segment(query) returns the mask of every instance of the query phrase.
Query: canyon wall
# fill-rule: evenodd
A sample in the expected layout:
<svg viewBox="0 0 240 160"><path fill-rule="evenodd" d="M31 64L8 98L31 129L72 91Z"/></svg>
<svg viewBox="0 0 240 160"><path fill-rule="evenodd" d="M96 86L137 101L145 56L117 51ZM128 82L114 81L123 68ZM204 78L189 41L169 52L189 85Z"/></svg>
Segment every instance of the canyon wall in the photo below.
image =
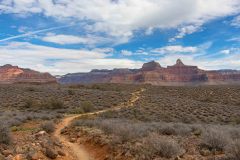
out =
<svg viewBox="0 0 240 160"><path fill-rule="evenodd" d="M14 66L7 64L9 65L0 66L0 84L4 84L23 83L32 83L36 84L55 83L57 82L56 78L48 73L41 73L33 70L20 68L18 66Z"/></svg>
<svg viewBox="0 0 240 160"><path fill-rule="evenodd" d="M196 66L192 66L186 65L178 58L177 63L171 66L167 66L166 68L162 67L158 62L153 61L143 64L142 68L138 69L125 69L103 70L94 70L88 73L84 73L68 74L62 77L58 81L63 84L80 83L122 83L143 84L141 83L160 85L174 85L197 84L225 84L240 83L240 72L233 70L225 70L207 71L200 69Z"/></svg>

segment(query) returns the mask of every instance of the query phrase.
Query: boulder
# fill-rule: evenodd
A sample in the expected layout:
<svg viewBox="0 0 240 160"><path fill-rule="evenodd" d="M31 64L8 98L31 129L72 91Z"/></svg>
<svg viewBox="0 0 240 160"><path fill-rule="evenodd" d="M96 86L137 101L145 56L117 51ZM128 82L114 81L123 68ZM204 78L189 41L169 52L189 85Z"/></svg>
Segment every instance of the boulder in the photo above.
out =
<svg viewBox="0 0 240 160"><path fill-rule="evenodd" d="M58 155L57 151L55 151L55 150L50 148L46 148L45 154L48 158L55 159L56 159Z"/></svg>

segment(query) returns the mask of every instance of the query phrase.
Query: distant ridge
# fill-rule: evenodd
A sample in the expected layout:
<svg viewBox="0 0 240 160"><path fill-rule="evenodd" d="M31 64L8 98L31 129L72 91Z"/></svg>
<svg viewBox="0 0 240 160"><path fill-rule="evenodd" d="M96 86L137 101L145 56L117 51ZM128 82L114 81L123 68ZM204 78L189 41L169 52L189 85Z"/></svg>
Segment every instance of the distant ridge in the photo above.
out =
<svg viewBox="0 0 240 160"><path fill-rule="evenodd" d="M29 69L20 68L17 66L13 66L9 64L7 64L3 66L0 66L0 84L4 84L23 83L27 83L42 84L51 83L55 83L57 82L55 77L48 73L43 73Z"/></svg>
<svg viewBox="0 0 240 160"><path fill-rule="evenodd" d="M91 83L118 83L139 84L143 84L166 85L177 85L200 84L240 84L240 72L236 70L216 70L208 71L200 69L196 66L190 66L183 63L181 59L178 59L175 64L171 66L167 66L166 68L162 67L158 62L153 61L143 64L142 68L138 69L123 69L105 70L107 69L101 70L93 70L87 73L77 73L69 74L65 75L58 79L58 82L64 84L73 84L84 83L82 84Z"/></svg>

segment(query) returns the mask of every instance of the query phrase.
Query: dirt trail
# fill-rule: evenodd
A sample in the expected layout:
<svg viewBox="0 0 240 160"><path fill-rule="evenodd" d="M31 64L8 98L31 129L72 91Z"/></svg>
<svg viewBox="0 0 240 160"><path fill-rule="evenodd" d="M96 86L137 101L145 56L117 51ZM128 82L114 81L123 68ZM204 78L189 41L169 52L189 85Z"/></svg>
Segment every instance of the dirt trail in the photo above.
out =
<svg viewBox="0 0 240 160"><path fill-rule="evenodd" d="M141 89L140 91L133 92L131 97L128 102L119 104L119 105L112 108L107 109L99 111L89 113L74 115L68 116L62 120L62 122L57 125L53 136L60 140L67 150L69 152L67 156L69 156L76 160L93 160L94 158L90 156L83 146L80 145L76 143L72 143L68 141L68 139L64 137L61 133L61 130L70 125L70 124L74 119L79 118L83 116L94 115L98 115L98 114L110 111L115 111L119 110L123 108L128 108L133 106L135 102L139 99L142 92L146 90L145 89Z"/></svg>

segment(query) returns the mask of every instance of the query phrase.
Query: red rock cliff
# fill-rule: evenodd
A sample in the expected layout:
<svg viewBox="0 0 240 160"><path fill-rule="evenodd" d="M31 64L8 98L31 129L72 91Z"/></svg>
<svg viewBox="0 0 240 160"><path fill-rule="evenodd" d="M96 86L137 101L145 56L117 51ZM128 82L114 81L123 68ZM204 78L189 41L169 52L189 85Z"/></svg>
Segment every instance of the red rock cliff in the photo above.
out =
<svg viewBox="0 0 240 160"><path fill-rule="evenodd" d="M227 70L211 71L205 71L200 69L196 66L192 66L186 65L179 59L178 59L175 65L164 68L158 63L154 61L149 62L144 64L141 69L133 69L135 70L127 69L120 69L108 70L103 76L107 77L104 81L98 75L91 72L89 73L84 73L78 74L81 76L76 77L76 74L64 76L58 81L61 83L71 83L73 79L75 83L89 83L89 81L85 81L86 77L89 79L94 78L94 83L135 83L147 83L159 85L163 85L196 84L213 84L216 82L222 82L226 83L233 82L240 83L240 72L238 71ZM98 78L99 77L99 81Z"/></svg>
<svg viewBox="0 0 240 160"><path fill-rule="evenodd" d="M38 84L45 83L56 83L56 78L51 75L48 73L42 73L28 69L19 68L19 67L6 64L8 65L0 66L0 83L3 84L21 83L40 83Z"/></svg>

